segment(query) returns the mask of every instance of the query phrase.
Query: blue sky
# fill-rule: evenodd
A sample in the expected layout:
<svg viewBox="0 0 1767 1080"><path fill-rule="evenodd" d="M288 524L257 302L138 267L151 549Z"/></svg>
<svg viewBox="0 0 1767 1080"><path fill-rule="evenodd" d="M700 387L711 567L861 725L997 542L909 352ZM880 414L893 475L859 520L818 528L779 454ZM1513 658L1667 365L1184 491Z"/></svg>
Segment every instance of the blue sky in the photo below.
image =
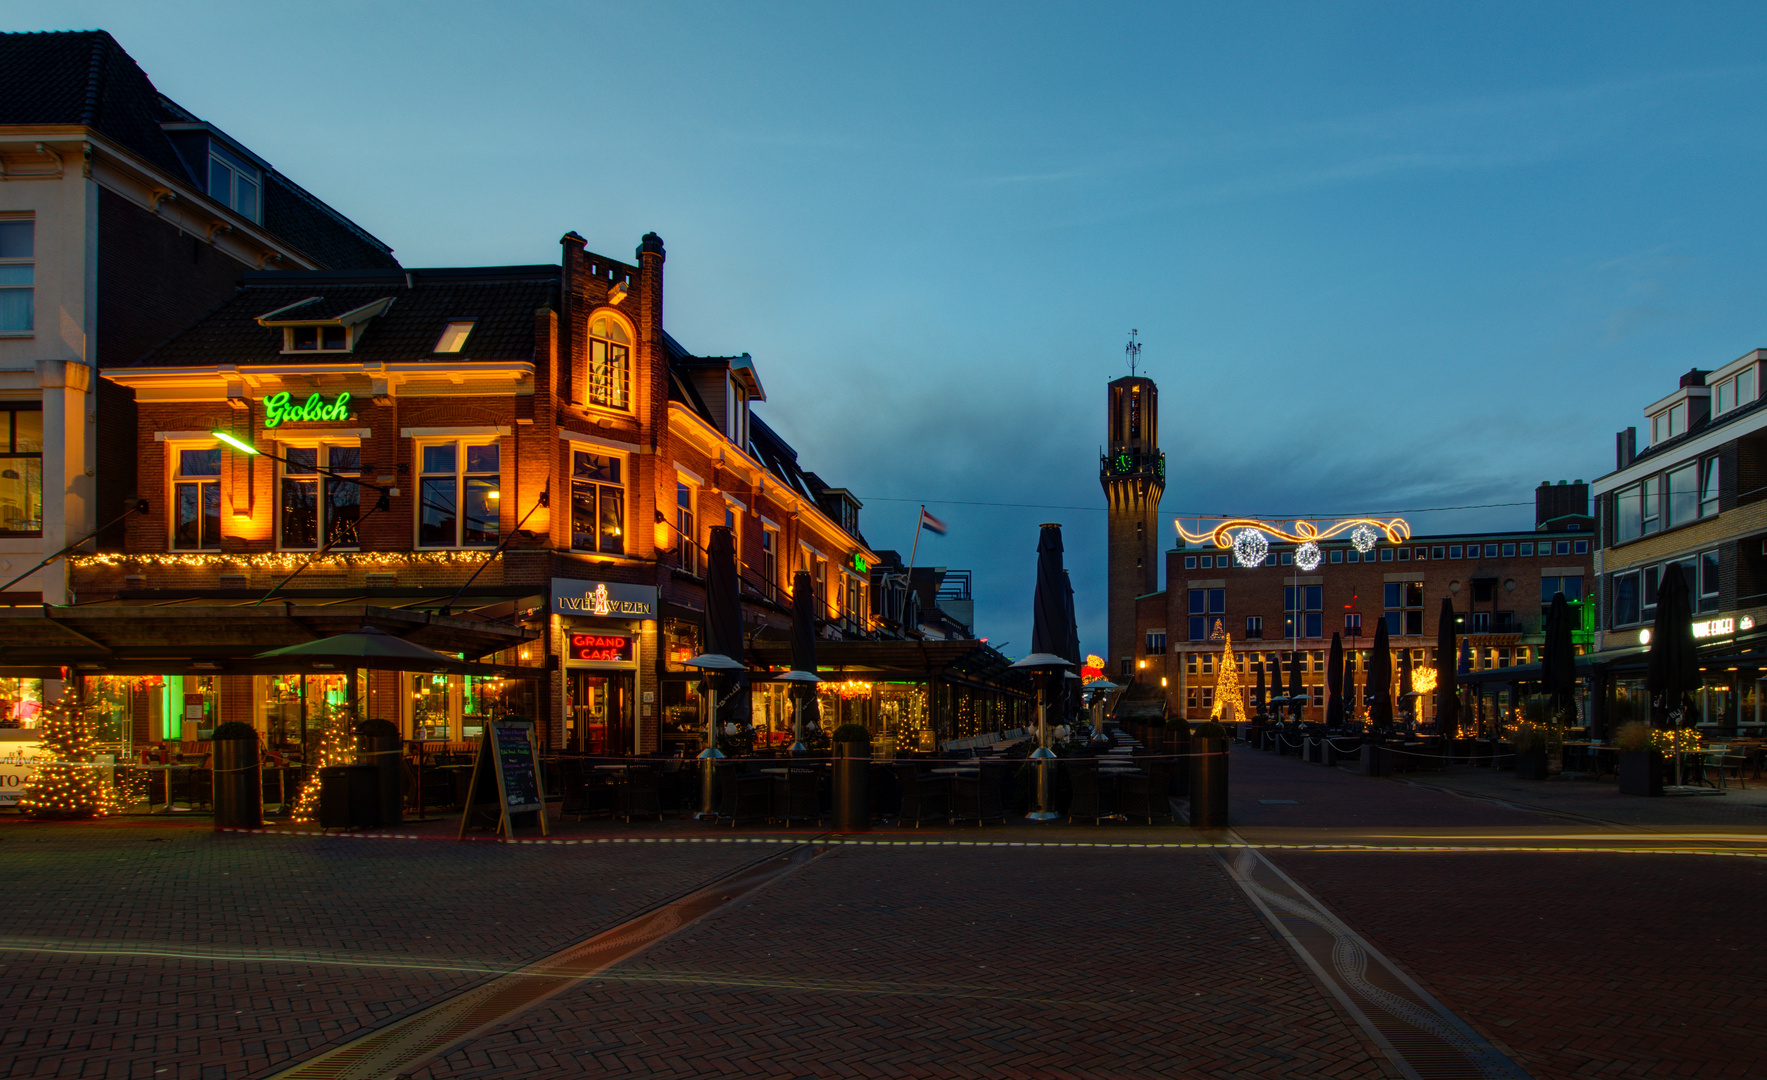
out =
<svg viewBox="0 0 1767 1080"><path fill-rule="evenodd" d="M1063 522L1084 647L1103 652L1103 511L1096 466L1106 382L1120 374L1127 330L1140 330L1145 368L1161 384L1167 520L1184 513L1356 513L1506 503L1478 511L1409 514L1418 529L1525 527L1539 480L1591 478L1611 468L1613 436L1690 367L1713 367L1761 345L1765 71L1762 5L1169 4L1143 5L152 4L9 2L6 29L109 28L170 97L227 130L392 245L407 266L556 261L559 235L574 228L597 250L626 258L645 230L669 245L666 325L690 350L754 354L770 398L758 411L797 445L806 464L865 499L862 527L873 546L907 548L922 500L952 528L922 543L920 561L976 570L979 630L1015 654L1027 647L1037 523Z"/></svg>

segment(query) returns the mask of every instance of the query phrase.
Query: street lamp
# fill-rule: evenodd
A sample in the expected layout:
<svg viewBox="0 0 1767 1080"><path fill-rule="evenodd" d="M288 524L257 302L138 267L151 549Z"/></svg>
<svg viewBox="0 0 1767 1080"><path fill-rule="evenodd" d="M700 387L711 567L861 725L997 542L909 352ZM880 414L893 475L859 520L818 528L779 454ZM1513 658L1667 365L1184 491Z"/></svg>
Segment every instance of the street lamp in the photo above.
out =
<svg viewBox="0 0 1767 1080"><path fill-rule="evenodd" d="M775 677L776 681L789 683L793 702L794 741L788 752L795 757L809 756L809 749L804 741L803 715L805 698L814 692L814 686L822 681L814 672L799 670L790 670Z"/></svg>

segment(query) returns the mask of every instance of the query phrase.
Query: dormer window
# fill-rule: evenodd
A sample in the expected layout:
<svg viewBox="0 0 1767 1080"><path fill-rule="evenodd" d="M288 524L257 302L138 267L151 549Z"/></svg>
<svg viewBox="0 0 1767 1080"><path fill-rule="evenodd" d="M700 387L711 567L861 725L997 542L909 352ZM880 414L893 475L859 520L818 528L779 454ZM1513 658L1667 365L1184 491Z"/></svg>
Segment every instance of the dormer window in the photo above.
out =
<svg viewBox="0 0 1767 1080"><path fill-rule="evenodd" d="M1686 402L1679 402L1663 412L1652 417L1652 445L1659 444L1687 432L1687 413L1688 407Z"/></svg>
<svg viewBox="0 0 1767 1080"><path fill-rule="evenodd" d="M210 196L253 222L262 223L262 174L259 169L226 150L218 143L211 139L209 149L207 188Z"/></svg>
<svg viewBox="0 0 1767 1080"><path fill-rule="evenodd" d="M466 321L453 321L448 323L442 333L433 351L438 354L461 352L475 323L471 320Z"/></svg>
<svg viewBox="0 0 1767 1080"><path fill-rule="evenodd" d="M341 326L295 326L285 328L285 351L342 352L349 351L348 328Z"/></svg>
<svg viewBox="0 0 1767 1080"><path fill-rule="evenodd" d="M1734 375L1723 379L1714 386L1714 415L1721 415L1741 406L1752 403L1756 398L1756 371L1754 367L1749 367Z"/></svg>

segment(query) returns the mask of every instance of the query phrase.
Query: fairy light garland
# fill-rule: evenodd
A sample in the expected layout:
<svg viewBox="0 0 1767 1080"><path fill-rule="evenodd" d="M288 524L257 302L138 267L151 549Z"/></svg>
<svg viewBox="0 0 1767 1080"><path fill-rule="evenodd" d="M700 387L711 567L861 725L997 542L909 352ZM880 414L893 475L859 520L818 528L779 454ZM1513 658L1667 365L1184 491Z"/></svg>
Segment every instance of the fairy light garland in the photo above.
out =
<svg viewBox="0 0 1767 1080"><path fill-rule="evenodd" d="M46 760L37 765L34 774L19 801L19 808L37 818L85 818L103 816L118 809L116 798L106 781L105 771L97 761L99 742L95 739L89 710L81 710L64 699L46 706L39 715L39 734L46 751Z"/></svg>
<svg viewBox="0 0 1767 1080"><path fill-rule="evenodd" d="M362 552L336 553L319 556L298 552L235 554L163 553L101 553L70 556L67 560L76 567L106 567L149 566L198 568L232 566L279 569L292 569L303 564L312 567L461 566L475 566L488 561L493 552L482 550L459 550L424 552Z"/></svg>
<svg viewBox="0 0 1767 1080"><path fill-rule="evenodd" d="M1296 519L1291 530L1259 519L1232 517L1222 519L1212 529L1192 533L1181 521L1175 522L1178 534L1188 543L1210 544L1219 549L1233 551L1235 560L1244 568L1259 565L1267 557L1270 538L1297 544L1297 563L1305 549L1312 548L1313 567L1302 566L1304 570L1318 566L1318 544L1348 533L1348 541L1360 552L1367 553L1382 538L1397 545L1411 537L1410 525L1402 517L1384 521L1368 518L1341 519L1322 524Z"/></svg>

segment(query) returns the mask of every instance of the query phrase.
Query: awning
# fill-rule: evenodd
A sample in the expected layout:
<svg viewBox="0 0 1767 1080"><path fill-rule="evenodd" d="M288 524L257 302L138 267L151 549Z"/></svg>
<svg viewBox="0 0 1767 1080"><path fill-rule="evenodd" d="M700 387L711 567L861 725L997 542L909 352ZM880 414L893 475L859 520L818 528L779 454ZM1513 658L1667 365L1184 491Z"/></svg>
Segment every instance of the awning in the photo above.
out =
<svg viewBox="0 0 1767 1080"><path fill-rule="evenodd" d="M308 604L275 602L256 606L218 606L129 604L53 607L0 608L0 670L72 667L88 674L252 672L278 670L274 662L254 659L260 653L369 626L410 642L469 660L536 640L538 633L514 625L420 611L356 604ZM493 665L473 665L474 673L493 674Z"/></svg>

